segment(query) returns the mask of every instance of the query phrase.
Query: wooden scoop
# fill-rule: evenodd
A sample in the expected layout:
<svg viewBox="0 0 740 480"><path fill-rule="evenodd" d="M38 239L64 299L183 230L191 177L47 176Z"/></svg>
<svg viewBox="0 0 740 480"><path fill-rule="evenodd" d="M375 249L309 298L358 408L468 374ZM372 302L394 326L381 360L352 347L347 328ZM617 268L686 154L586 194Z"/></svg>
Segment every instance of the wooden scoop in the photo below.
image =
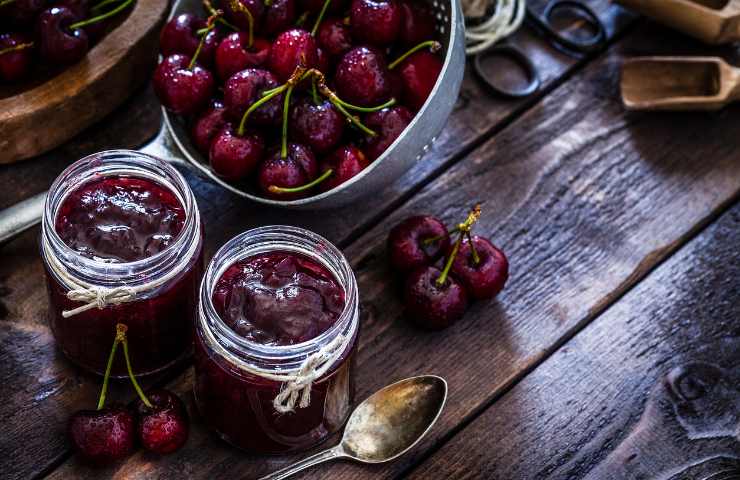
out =
<svg viewBox="0 0 740 480"><path fill-rule="evenodd" d="M730 103L740 99L740 69L732 67L719 57L670 57L645 57L626 60L622 67L621 88L622 102L628 110L717 110Z"/></svg>
<svg viewBox="0 0 740 480"><path fill-rule="evenodd" d="M709 44L722 44L740 40L740 0L614 0L619 4Z"/></svg>

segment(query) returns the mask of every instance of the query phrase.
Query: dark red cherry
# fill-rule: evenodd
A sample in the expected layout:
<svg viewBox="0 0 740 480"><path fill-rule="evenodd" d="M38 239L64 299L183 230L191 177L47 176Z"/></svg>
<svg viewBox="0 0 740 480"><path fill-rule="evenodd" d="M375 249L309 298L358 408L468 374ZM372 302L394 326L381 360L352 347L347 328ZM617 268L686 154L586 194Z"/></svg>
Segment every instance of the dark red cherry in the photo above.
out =
<svg viewBox="0 0 740 480"><path fill-rule="evenodd" d="M90 12L90 0L53 0L52 5L58 7L66 7L73 11L79 18L84 19L88 17Z"/></svg>
<svg viewBox="0 0 740 480"><path fill-rule="evenodd" d="M266 35L272 36L286 30L295 23L296 17L295 0L273 0L271 4L267 7L262 21L260 25L260 30Z"/></svg>
<svg viewBox="0 0 740 480"><path fill-rule="evenodd" d="M181 448L187 440L189 432L189 419L185 405L179 397L170 391L163 389L159 389L148 393L147 397L153 408L147 407L140 398L137 402L135 408L138 415L138 436L140 444L147 450L160 454L169 454Z"/></svg>
<svg viewBox="0 0 740 480"><path fill-rule="evenodd" d="M399 40L402 45L408 47L412 47L422 42L436 38L435 28L436 24L434 16L430 9L420 2L412 1L403 1L401 5L403 17L399 34Z"/></svg>
<svg viewBox="0 0 740 480"><path fill-rule="evenodd" d="M299 28L295 28L281 33L275 40L271 49L267 64L270 71L273 72L280 82L284 82L288 80L298 65L301 64L307 68L312 68L317 66L317 49L315 39L308 31Z"/></svg>
<svg viewBox="0 0 740 480"><path fill-rule="evenodd" d="M346 121L344 117L329 100L323 99L317 104L309 97L303 97L296 101L290 112L290 133L300 142L308 146L318 154L326 153L335 148L341 139L344 132L344 125Z"/></svg>
<svg viewBox="0 0 740 480"><path fill-rule="evenodd" d="M33 24L41 10L45 8L47 4L47 0L15 0L10 3L0 8L0 21L7 21L8 25L14 29L21 29L29 26Z"/></svg>
<svg viewBox="0 0 740 480"><path fill-rule="evenodd" d="M0 81L7 82L16 82L25 78L30 71L33 65L33 55L34 51L32 43L33 41L32 37L24 33L5 33L0 35L0 52L6 49L21 48L16 50L9 50L4 53L0 53Z"/></svg>
<svg viewBox="0 0 740 480"><path fill-rule="evenodd" d="M397 0L352 0L350 11L351 34L360 42L380 46L388 46L395 42L400 30L403 14L400 4Z"/></svg>
<svg viewBox="0 0 740 480"><path fill-rule="evenodd" d="M318 169L316 159L309 148L301 144L289 143L286 157L282 158L280 148L274 148L267 154L266 159L260 166L258 176L258 181L261 191L268 197L280 200L292 200L309 196L311 193L311 189L293 193L274 193L269 187L274 186L284 188L296 188L307 184L316 178Z"/></svg>
<svg viewBox="0 0 740 480"><path fill-rule="evenodd" d="M191 137L196 148L205 155L208 155L211 143L216 134L225 126L227 122L225 114L225 109L220 102L212 102L211 107L198 117L194 123L191 130Z"/></svg>
<svg viewBox="0 0 740 480"><path fill-rule="evenodd" d="M404 302L406 313L413 322L422 327L432 330L440 330L448 327L453 324L463 316L467 308L468 300L465 289L454 278L448 277L441 286L436 282L442 273L439 269L433 266L426 266L414 270L407 278L404 289Z"/></svg>
<svg viewBox="0 0 740 480"><path fill-rule="evenodd" d="M248 108L261 97L262 92L279 86L278 80L272 73L264 69L248 68L233 75L227 80L224 86L224 105L230 118L238 124ZM259 125L278 125L282 121L283 95L279 94L252 112L248 118L248 123Z"/></svg>
<svg viewBox="0 0 740 480"><path fill-rule="evenodd" d="M329 55L321 48L317 46L317 60L315 68L317 69L326 75L330 73L331 64L331 60Z"/></svg>
<svg viewBox="0 0 740 480"><path fill-rule="evenodd" d="M209 155L210 164L214 172L223 179L229 181L239 181L253 173L262 158L265 145L262 136L254 132L246 132L241 136L237 135L236 129L228 123L212 140Z"/></svg>
<svg viewBox="0 0 740 480"><path fill-rule="evenodd" d="M39 51L42 58L48 62L57 65L68 65L76 62L83 58L89 49L89 41L87 33L82 29L78 28L71 30L67 27L81 20L71 9L64 7L53 7L40 13L38 17L36 27Z"/></svg>
<svg viewBox="0 0 740 480"><path fill-rule="evenodd" d="M189 69L190 57L180 54L175 54L165 58L158 66L154 73L153 82L154 91L164 107L177 115L188 115L196 113L202 110L208 105L214 90L214 82L213 75L207 70L197 64Z"/></svg>
<svg viewBox="0 0 740 480"><path fill-rule="evenodd" d="M232 0L222 0L220 3L220 8L224 11L224 15L227 20L238 27L243 31L247 31L249 27L249 22L246 14L239 10L232 8ZM254 21L254 26L257 30L261 24L263 14L265 9L264 0L236 0L248 9L252 16Z"/></svg>
<svg viewBox="0 0 740 480"><path fill-rule="evenodd" d="M394 106L367 114L364 119L364 124L369 128L378 134L374 136L367 136L364 149L371 161L376 159L398 138L414 117L413 113L403 106Z"/></svg>
<svg viewBox="0 0 740 480"><path fill-rule="evenodd" d="M265 63L269 55L271 44L266 40L259 38L255 38L251 46L248 46L249 40L248 34L244 32L236 32L229 35L220 42L216 51L215 58L216 71L218 75L222 80L226 80L236 73L247 68L254 67L259 67Z"/></svg>
<svg viewBox="0 0 740 480"><path fill-rule="evenodd" d="M371 107L381 104L390 99L391 91L391 84L385 56L378 50L368 47L358 47L351 50L344 55L336 68L335 79L335 85L340 98L345 101L364 107Z"/></svg>
<svg viewBox="0 0 740 480"><path fill-rule="evenodd" d="M106 465L125 459L133 450L136 430L134 416L128 409L122 406L111 406L98 410L81 410L72 415L68 424L68 433L74 448L78 455L86 461L98 465Z"/></svg>
<svg viewBox="0 0 740 480"><path fill-rule="evenodd" d="M442 62L436 55L425 50L421 50L412 54L400 63L396 68L401 78L403 103L413 110L417 111L422 107L435 85L438 76L442 68Z"/></svg>
<svg viewBox="0 0 740 480"><path fill-rule="evenodd" d="M344 183L359 173L370 164L361 149L351 145L346 145L339 148L321 162L319 168L321 174L332 168L333 174L326 180L320 184L321 191L328 191Z"/></svg>
<svg viewBox="0 0 740 480"><path fill-rule="evenodd" d="M302 9L315 14L320 12L323 7L325 0L299 0L299 4ZM341 12L344 8L348 0L331 0L331 2L326 10L330 13L337 13Z"/></svg>
<svg viewBox="0 0 740 480"><path fill-rule="evenodd" d="M163 28L160 34L160 53L164 57L174 54L182 54L191 57L195 54L202 37L196 33L207 26L206 21L192 14L185 13L172 18ZM202 48L197 61L203 65L207 66L212 65L216 49L219 43L219 33L214 29L207 34Z"/></svg>
<svg viewBox="0 0 740 480"><path fill-rule="evenodd" d="M335 17L327 19L321 23L317 33L317 39L319 46L323 49L330 55L334 57L339 57L351 49L353 45L350 29L349 25L342 18Z"/></svg>
<svg viewBox="0 0 740 480"><path fill-rule="evenodd" d="M478 256L478 263L476 263L469 241L463 242L457 255L452 265L452 271L455 276L465 288L471 297L478 299L487 299L492 298L502 290L508 278L508 261L504 253L488 240L478 236L473 236L473 245Z"/></svg>
<svg viewBox="0 0 740 480"><path fill-rule="evenodd" d="M414 216L404 220L391 230L388 239L388 248L392 267L401 272L408 272L424 266L432 265L446 253L450 246L450 238L446 226L438 219L428 216Z"/></svg>

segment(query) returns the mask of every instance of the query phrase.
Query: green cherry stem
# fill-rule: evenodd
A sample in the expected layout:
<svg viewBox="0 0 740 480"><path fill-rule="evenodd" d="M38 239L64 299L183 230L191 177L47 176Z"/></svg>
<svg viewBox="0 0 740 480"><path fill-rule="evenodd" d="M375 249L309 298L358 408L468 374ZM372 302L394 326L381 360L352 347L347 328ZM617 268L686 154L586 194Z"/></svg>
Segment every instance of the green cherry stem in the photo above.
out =
<svg viewBox="0 0 740 480"><path fill-rule="evenodd" d="M311 87L311 91L312 99L315 105L319 105L320 103L320 99L318 95L318 92L316 84L316 78L312 77Z"/></svg>
<svg viewBox="0 0 740 480"><path fill-rule="evenodd" d="M427 246L442 239L445 236L443 235L433 237L422 240L422 245ZM448 231L448 235L451 235L457 232L458 232L458 227L456 227Z"/></svg>
<svg viewBox="0 0 740 480"><path fill-rule="evenodd" d="M434 40L430 40L421 43L413 47L399 57L388 65L388 69L391 70L393 69L410 55L420 50L428 47L432 53L434 53L441 49L441 44Z"/></svg>
<svg viewBox="0 0 740 480"><path fill-rule="evenodd" d="M281 158L284 159L287 157L288 121L289 114L290 98L295 85L291 84L288 87L284 96L284 102L282 116L282 125L281 148Z"/></svg>
<svg viewBox="0 0 740 480"><path fill-rule="evenodd" d="M465 233L461 232L457 239L449 256L446 261L444 268L440 275L435 282L438 287L443 287L445 284L455 258L459 250L464 234Z"/></svg>
<svg viewBox="0 0 740 480"><path fill-rule="evenodd" d="M349 110L353 110L365 113L370 113L375 112L394 105L396 102L395 98L392 98L386 102L380 105L373 107L362 107L351 104L342 100L338 97L336 97L337 102L338 102L344 107Z"/></svg>
<svg viewBox="0 0 740 480"><path fill-rule="evenodd" d="M247 48L251 48L254 38L253 39L254 23L254 18L251 12L241 1L237 0L230 0L230 5L231 9L235 11L243 14L246 16L248 25L248 41Z"/></svg>
<svg viewBox="0 0 740 480"><path fill-rule="evenodd" d="M373 136L377 135L377 133L367 127L356 117L349 112L344 106L345 103L326 85L325 77L322 72L316 69L311 69L302 77L305 78L308 74L312 75L316 81L319 91L323 95L328 98L331 103L354 125L368 135Z"/></svg>
<svg viewBox="0 0 740 480"><path fill-rule="evenodd" d="M305 24L308 19L309 12L307 11L306 11L297 19L295 24L297 27L301 27Z"/></svg>
<svg viewBox="0 0 740 480"><path fill-rule="evenodd" d="M96 410L100 410L104 407L112 366L119 343L120 343L119 326L123 326L125 329L125 325L119 324L118 323L116 335L108 358L102 386Z"/></svg>
<svg viewBox="0 0 740 480"><path fill-rule="evenodd" d="M264 2L263 2L266 7L268 7L272 6L273 2L272 0L264 0Z"/></svg>
<svg viewBox="0 0 740 480"><path fill-rule="evenodd" d="M0 49L0 55L17 51L20 51L26 49L31 48L35 45L32 41L27 43L23 43L5 48L4 49Z"/></svg>
<svg viewBox="0 0 740 480"><path fill-rule="evenodd" d="M329 97L330 102L354 125L362 131L368 135L376 137L377 133L366 126L356 117L346 110L337 100L336 95Z"/></svg>
<svg viewBox="0 0 740 480"><path fill-rule="evenodd" d="M217 11L213 6L210 0L203 0L203 5L205 9L211 16L216 15ZM223 25L237 32L241 30L240 29L223 18L219 17L217 21Z"/></svg>
<svg viewBox="0 0 740 480"><path fill-rule="evenodd" d="M315 36L327 10L332 0L325 0L318 16L311 31L311 36Z"/></svg>
<svg viewBox="0 0 740 480"><path fill-rule="evenodd" d="M218 10L215 14L208 18L206 29L207 29L206 33L202 35L196 50L194 53L188 66L188 70L192 70L196 63L197 59L201 52L207 37L207 33L215 27L215 20L222 14Z"/></svg>
<svg viewBox="0 0 740 480"><path fill-rule="evenodd" d="M96 23L116 15L117 14L125 9L133 3L133 0L126 0L115 8L103 14L69 25L69 30L73 30Z"/></svg>
<svg viewBox="0 0 740 480"><path fill-rule="evenodd" d="M333 169L329 169L320 176L314 180L308 183L298 187L280 187L273 185L269 186L268 189L270 192L278 194L297 193L310 189L321 183L328 178L333 174Z"/></svg>
<svg viewBox="0 0 740 480"><path fill-rule="evenodd" d="M147 408L153 408L153 406L144 393L135 376L132 369L128 347L128 342L126 336L127 327L123 324L117 324L117 340L120 335L120 342L122 343L126 366L129 377L138 395Z"/></svg>
<svg viewBox="0 0 740 480"><path fill-rule="evenodd" d="M0 3L0 7L3 7L10 4L15 2L15 0L1 0Z"/></svg>
<svg viewBox="0 0 740 480"><path fill-rule="evenodd" d="M102 1L92 7L90 10L95 13L99 12L104 6L114 3L116 3L121 0L102 0Z"/></svg>
<svg viewBox="0 0 740 480"><path fill-rule="evenodd" d="M245 112L241 119L237 133L241 137L244 133L245 129L246 121L248 117L251 113L262 105L281 93L287 88L287 84L285 84L273 89L268 94L263 96L249 107Z"/></svg>
<svg viewBox="0 0 740 480"><path fill-rule="evenodd" d="M473 258L473 262L476 266L480 264L481 260L479 255L475 247L472 236L469 230L468 232L467 230L466 235L467 239L471 249L471 253Z"/></svg>

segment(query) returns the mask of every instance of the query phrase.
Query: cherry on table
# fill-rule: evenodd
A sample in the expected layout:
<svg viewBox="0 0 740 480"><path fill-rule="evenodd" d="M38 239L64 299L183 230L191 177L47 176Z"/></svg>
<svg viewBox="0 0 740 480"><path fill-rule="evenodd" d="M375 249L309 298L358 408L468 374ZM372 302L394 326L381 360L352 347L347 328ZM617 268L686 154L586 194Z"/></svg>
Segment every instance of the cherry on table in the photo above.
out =
<svg viewBox="0 0 740 480"><path fill-rule="evenodd" d="M34 62L33 56L34 52L34 45L33 40L28 34L17 32L19 33L8 33L0 34L0 81L9 82L16 82L22 80L29 74Z"/></svg>
<svg viewBox="0 0 740 480"><path fill-rule="evenodd" d="M391 84L384 54L380 51L371 47L355 47L345 54L337 66L334 80L339 96L346 101L364 107L371 107L383 103L391 97Z"/></svg>
<svg viewBox="0 0 740 480"><path fill-rule="evenodd" d="M317 66L318 58L316 42L313 36L308 31L298 28L294 28L284 32L277 36L273 43L267 63L269 70L282 82L287 81L291 76L299 64L307 68L313 68Z"/></svg>
<svg viewBox="0 0 740 480"><path fill-rule="evenodd" d="M463 286L450 276L443 277L443 271L433 266L425 266L414 270L407 278L404 289L404 302L406 313L413 322L422 327L433 330L440 330L448 327L460 319L465 313L468 303L467 294ZM438 280L442 278L442 283Z"/></svg>
<svg viewBox="0 0 740 480"><path fill-rule="evenodd" d="M66 65L74 63L83 58L89 49L89 41L87 33L81 28L68 29L68 27L80 21L80 17L67 7L52 7L40 13L37 19L36 27L40 56L48 62L57 65Z"/></svg>
<svg viewBox="0 0 740 480"><path fill-rule="evenodd" d="M228 80L231 76L244 69L252 67L258 67L264 64L269 56L271 45L267 40L260 38L253 38L251 46L249 43L249 35L244 32L236 32L229 35L220 42L216 50L215 57L215 65L218 76L223 80Z"/></svg>
<svg viewBox="0 0 740 480"><path fill-rule="evenodd" d="M411 111L402 106L394 106L375 112L371 112L364 117L364 124L378 134L376 136L367 136L364 146L365 151L372 161L377 159L400 135L412 120L414 115Z"/></svg>
<svg viewBox="0 0 740 480"><path fill-rule="evenodd" d="M255 171L263 155L265 143L261 135L255 132L244 132L241 136L231 124L227 124L212 140L209 153L209 161L214 173L225 180L230 181L238 181L245 178Z"/></svg>
<svg viewBox="0 0 740 480"><path fill-rule="evenodd" d="M197 32L207 27L207 22L203 19L189 13L183 13L171 19L163 28L160 34L160 52L164 57L175 54L181 54L192 57L195 53L201 40L201 36ZM219 45L219 33L214 29L206 33L202 49L197 60L203 65L212 65L217 46Z"/></svg>
<svg viewBox="0 0 740 480"><path fill-rule="evenodd" d="M192 62L190 57L180 54L176 54L166 57L156 68L153 78L153 85L155 93L165 108L178 115L189 115L199 112L208 105L214 90L214 82L213 75L207 70L196 63Z"/></svg>
<svg viewBox="0 0 740 480"><path fill-rule="evenodd" d="M316 103L308 96L304 96L296 101L290 112L290 120L291 132L298 141L305 144L318 154L326 153L338 145L344 132L345 118L329 100L323 99Z"/></svg>
<svg viewBox="0 0 740 480"><path fill-rule="evenodd" d="M135 420L130 410L121 405L115 405L96 410L81 410L72 415L68 424L68 435L76 452L83 460L98 465L104 465L118 462L130 455L133 450L136 433Z"/></svg>
<svg viewBox="0 0 740 480"><path fill-rule="evenodd" d="M504 253L488 240L478 236L472 236L472 247L469 239L461 244L458 254L453 263L451 271L465 288L472 298L479 299L489 299L497 295L503 288L508 278L508 261Z"/></svg>
<svg viewBox="0 0 740 480"><path fill-rule="evenodd" d="M361 42L379 46L388 46L394 43L399 35L403 14L400 4L397 0L352 0L350 11L350 19L352 35Z"/></svg>
<svg viewBox="0 0 740 480"><path fill-rule="evenodd" d="M320 25L317 34L317 39L319 46L325 50L330 55L334 57L339 57L348 51L353 47L353 43L351 34L350 27L344 19L336 17L326 19Z"/></svg>
<svg viewBox="0 0 740 480"><path fill-rule="evenodd" d="M287 143L287 155L283 157L279 148L275 148L268 153L265 160L259 167L258 180L259 186L262 192L269 197L281 200L292 200L308 196L312 192L310 187L296 191L286 192L280 189L296 189L312 182L317 176L318 166L315 158L309 147L296 143Z"/></svg>
<svg viewBox="0 0 740 480"><path fill-rule="evenodd" d="M216 134L226 125L227 121L225 114L225 109L222 103L217 101L212 101L209 108L195 120L191 129L191 137L196 148L204 154L207 155L209 151L211 143Z"/></svg>
<svg viewBox="0 0 740 480"><path fill-rule="evenodd" d="M434 16L431 10L420 2L412 1L405 1L401 3L401 7L403 14L401 26L399 33L399 40L402 46L411 47L425 41L436 38L436 34L435 30L436 24Z"/></svg>
<svg viewBox="0 0 740 480"><path fill-rule="evenodd" d="M447 228L439 219L429 216L413 216L402 221L391 230L388 239L388 248L392 267L401 272L408 272L420 267L432 265L446 253L450 246L450 238Z"/></svg>
<svg viewBox="0 0 740 480"><path fill-rule="evenodd" d="M146 450L160 454L169 454L181 448L187 440L189 432L189 419L185 405L177 395L167 389L157 389L147 393L146 397L152 407L145 404L142 398L138 399L135 406L138 418L138 427L137 431L139 441Z"/></svg>
<svg viewBox="0 0 740 480"><path fill-rule="evenodd" d="M263 19L261 23L261 30L266 35L270 36L275 35L287 29L295 23L296 15L295 0L273 0L266 8Z"/></svg>
<svg viewBox="0 0 740 480"><path fill-rule="evenodd" d="M248 108L260 98L263 92L280 86L277 79L269 70L254 68L248 68L233 75L227 80L224 86L224 103L228 116L238 123ZM284 95L280 94L261 105L249 115L249 121L257 125L273 126L279 124L282 118L283 100Z"/></svg>
<svg viewBox="0 0 740 480"><path fill-rule="evenodd" d="M353 145L345 145L340 147L322 161L319 165L320 174L324 174L331 169L332 175L320 184L321 191L328 191L338 186L352 178L366 168L369 164L366 156L360 149Z"/></svg>

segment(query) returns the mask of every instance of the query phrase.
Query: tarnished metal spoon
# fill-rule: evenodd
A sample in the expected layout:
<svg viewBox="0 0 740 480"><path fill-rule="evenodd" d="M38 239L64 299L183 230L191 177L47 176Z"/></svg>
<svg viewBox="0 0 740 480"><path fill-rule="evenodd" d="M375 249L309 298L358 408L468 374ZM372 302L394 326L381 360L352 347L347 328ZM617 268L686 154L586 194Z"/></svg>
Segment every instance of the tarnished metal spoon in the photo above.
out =
<svg viewBox="0 0 740 480"><path fill-rule="evenodd" d="M385 387L369 397L356 408L349 419L341 442L332 448L318 453L265 477L259 480L280 480L319 463L342 458L370 464L387 462L401 456L418 443L421 438L429 431L442 411L447 395L447 384L440 376L426 375L406 379Z"/></svg>

